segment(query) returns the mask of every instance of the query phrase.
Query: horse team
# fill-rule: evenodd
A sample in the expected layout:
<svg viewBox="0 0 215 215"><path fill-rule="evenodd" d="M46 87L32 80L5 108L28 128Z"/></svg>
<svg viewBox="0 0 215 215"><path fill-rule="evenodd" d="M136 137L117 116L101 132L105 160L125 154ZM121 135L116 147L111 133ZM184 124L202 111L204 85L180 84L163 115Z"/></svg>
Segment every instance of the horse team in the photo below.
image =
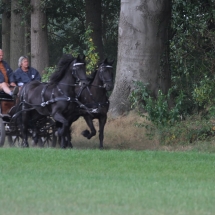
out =
<svg viewBox="0 0 215 215"><path fill-rule="evenodd" d="M29 147L28 139L29 119L38 120L42 118L51 116L56 122L57 134L59 138L59 143L61 148L65 148L72 147L71 138L71 133L70 128L73 122L77 120L82 115L90 129L82 132L82 135L89 139L97 134L93 123L93 119L98 119L99 123L99 137L100 143L99 147L103 149L104 129L107 118L107 114L109 107L109 102L107 92L112 90L114 85L113 80L113 61L109 61L106 59L101 63L95 71L93 78L89 79L86 74L86 67L85 56L79 56L76 58L66 53L60 60L54 73L52 74L48 83L42 83L38 81L33 81L26 84L22 87L17 100L16 109L18 124L21 132L22 140L22 147Z"/></svg>

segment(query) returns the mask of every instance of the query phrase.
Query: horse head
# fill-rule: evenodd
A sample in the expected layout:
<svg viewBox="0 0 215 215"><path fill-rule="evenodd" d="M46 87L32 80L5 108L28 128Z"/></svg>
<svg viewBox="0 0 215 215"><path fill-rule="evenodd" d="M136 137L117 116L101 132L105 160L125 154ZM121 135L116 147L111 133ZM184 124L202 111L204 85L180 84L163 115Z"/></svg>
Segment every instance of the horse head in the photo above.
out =
<svg viewBox="0 0 215 215"><path fill-rule="evenodd" d="M112 66L114 62L114 60L109 62L106 57L106 59L100 64L100 65L98 69L99 75L100 78L103 83L103 87L108 91L111 91L112 90L114 86L113 77L113 66Z"/></svg>
<svg viewBox="0 0 215 215"><path fill-rule="evenodd" d="M76 83L78 83L80 85L87 85L89 81L88 80L86 74L86 68L85 55L81 56L79 54L77 58L75 58L75 59L71 64L72 74L75 79L76 79Z"/></svg>

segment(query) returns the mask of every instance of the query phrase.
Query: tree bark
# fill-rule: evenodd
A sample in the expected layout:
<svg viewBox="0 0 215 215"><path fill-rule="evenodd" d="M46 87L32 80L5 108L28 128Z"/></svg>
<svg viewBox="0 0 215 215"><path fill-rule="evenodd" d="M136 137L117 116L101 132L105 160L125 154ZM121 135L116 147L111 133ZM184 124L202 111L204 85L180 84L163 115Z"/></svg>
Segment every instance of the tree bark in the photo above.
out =
<svg viewBox="0 0 215 215"><path fill-rule="evenodd" d="M10 47L10 65L13 70L14 70L18 67L17 63L20 56L23 55L24 51L24 26L22 23L22 16L21 18L22 11L19 4L19 0L14 0L12 1L11 2L11 28Z"/></svg>
<svg viewBox="0 0 215 215"><path fill-rule="evenodd" d="M47 27L46 12L45 14L44 9L40 8L41 2L40 0L31 0L32 11L31 16L31 66L35 68L42 74L43 70L49 65L48 42Z"/></svg>
<svg viewBox="0 0 215 215"><path fill-rule="evenodd" d="M11 18L11 14L9 9L10 7L10 2L7 0L3 0L3 2L5 6L4 11L2 15L2 48L4 52L4 60L8 62L9 64L10 60L10 32Z"/></svg>
<svg viewBox="0 0 215 215"><path fill-rule="evenodd" d="M31 57L30 59L31 51L31 18L30 7L31 9L30 1L28 0L24 0L23 4L26 9L24 10L27 10L27 13L25 13L25 24L24 29L25 29L24 46L24 55L29 57L29 63L31 63Z"/></svg>
<svg viewBox="0 0 215 215"><path fill-rule="evenodd" d="M101 6L101 0L86 0L86 26L91 25L93 31L91 36L94 44L96 47L96 52L99 54L100 60L103 60L104 56L103 52L102 33L102 28L101 11L102 11Z"/></svg>
<svg viewBox="0 0 215 215"><path fill-rule="evenodd" d="M112 117L116 117L130 110L129 96L133 87L134 81L141 81L146 84L148 84L149 89L156 98L159 88L166 94L170 86L170 72L168 60L169 59L168 46L168 36L171 13L171 0L132 0L134 1L126 0L121 0L121 6L119 26L118 33L119 33L118 40L118 56L116 73L115 86L110 98L110 113Z"/></svg>

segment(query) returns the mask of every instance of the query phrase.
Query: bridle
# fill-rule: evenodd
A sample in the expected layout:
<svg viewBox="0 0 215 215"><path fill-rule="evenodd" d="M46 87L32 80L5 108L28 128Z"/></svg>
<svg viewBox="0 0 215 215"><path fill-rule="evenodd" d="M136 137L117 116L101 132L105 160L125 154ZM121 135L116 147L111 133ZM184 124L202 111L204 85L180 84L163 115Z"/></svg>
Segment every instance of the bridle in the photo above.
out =
<svg viewBox="0 0 215 215"><path fill-rule="evenodd" d="M104 66L103 64L98 70L99 74L99 77L102 82L103 82L103 86L101 87L105 88L107 83L114 81L113 80L112 76L110 79L105 79L104 77L104 73L103 75L104 68L109 68L113 69L113 67L109 65Z"/></svg>
<svg viewBox="0 0 215 215"><path fill-rule="evenodd" d="M77 83L82 83L80 82L88 79L83 79L79 77L78 73L78 69L77 66L80 66L86 64L84 63L74 63L72 67L72 74L75 78Z"/></svg>
<svg viewBox="0 0 215 215"><path fill-rule="evenodd" d="M107 68L114 68L110 65L107 65L101 64L97 70L97 73L98 77L103 84L104 85L99 85L90 83L82 88L80 88L80 90L78 94L77 93L77 97L78 99L81 95L83 90L85 89L88 91L89 95L90 96L92 100L92 104L95 106L96 104L96 107L89 107L85 104L79 103L80 108L84 109L89 113L99 113L101 107L107 107L109 104L109 100L107 99L107 95L106 98L107 100L104 102L98 102L94 97L97 95L93 95L90 89L90 86L98 88L101 88L106 89L106 85L111 82L113 81L112 73L111 72L111 76L109 79L105 79L104 74L104 69ZM95 77L94 78L95 80ZM106 91L105 92L106 94Z"/></svg>

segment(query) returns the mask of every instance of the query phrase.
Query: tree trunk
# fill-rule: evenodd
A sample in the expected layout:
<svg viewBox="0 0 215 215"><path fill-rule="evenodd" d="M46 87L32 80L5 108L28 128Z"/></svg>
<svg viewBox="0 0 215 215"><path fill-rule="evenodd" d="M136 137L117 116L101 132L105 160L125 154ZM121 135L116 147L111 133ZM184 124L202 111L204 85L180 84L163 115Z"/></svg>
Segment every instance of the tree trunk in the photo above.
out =
<svg viewBox="0 0 215 215"><path fill-rule="evenodd" d="M9 9L10 7L10 2L7 0L3 0L3 2L5 5L4 11L2 15L2 48L4 52L4 60L8 62L9 64L10 60L10 34L11 18L11 14Z"/></svg>
<svg viewBox="0 0 215 215"><path fill-rule="evenodd" d="M24 25L20 24L22 23L22 16L21 18L22 11L19 4L19 0L14 0L12 1L11 2L11 28L10 47L10 65L13 70L15 70L18 66L18 60L20 56L24 54Z"/></svg>
<svg viewBox="0 0 215 215"><path fill-rule="evenodd" d="M99 55L100 60L103 60L104 57L103 52L102 34L102 30L101 11L101 0L86 0L86 26L91 25L93 31L91 36L94 44L96 47L96 51Z"/></svg>
<svg viewBox="0 0 215 215"><path fill-rule="evenodd" d="M134 1L126 0L121 0L121 8L118 35L118 57L116 73L115 86L110 98L110 112L113 117L117 117L130 109L129 97L130 93L133 88L133 81L141 81L146 84L149 84L149 89L152 93L152 95L156 97L158 90L160 89L166 94L170 86L170 78L168 45L168 36L171 13L171 0L132 0Z"/></svg>
<svg viewBox="0 0 215 215"><path fill-rule="evenodd" d="M47 24L46 15L44 11L44 9L40 8L41 2L40 0L31 0L32 11L31 16L31 66L35 68L42 74L43 70L49 65L48 45Z"/></svg>
<svg viewBox="0 0 215 215"><path fill-rule="evenodd" d="M25 15L25 24L24 29L25 29L24 46L24 55L29 57L29 63L31 63L30 55L31 53L31 19L30 6L31 8L30 1L28 0L24 0L23 3L24 5L23 6L27 9L24 9L28 11L27 12Z"/></svg>

